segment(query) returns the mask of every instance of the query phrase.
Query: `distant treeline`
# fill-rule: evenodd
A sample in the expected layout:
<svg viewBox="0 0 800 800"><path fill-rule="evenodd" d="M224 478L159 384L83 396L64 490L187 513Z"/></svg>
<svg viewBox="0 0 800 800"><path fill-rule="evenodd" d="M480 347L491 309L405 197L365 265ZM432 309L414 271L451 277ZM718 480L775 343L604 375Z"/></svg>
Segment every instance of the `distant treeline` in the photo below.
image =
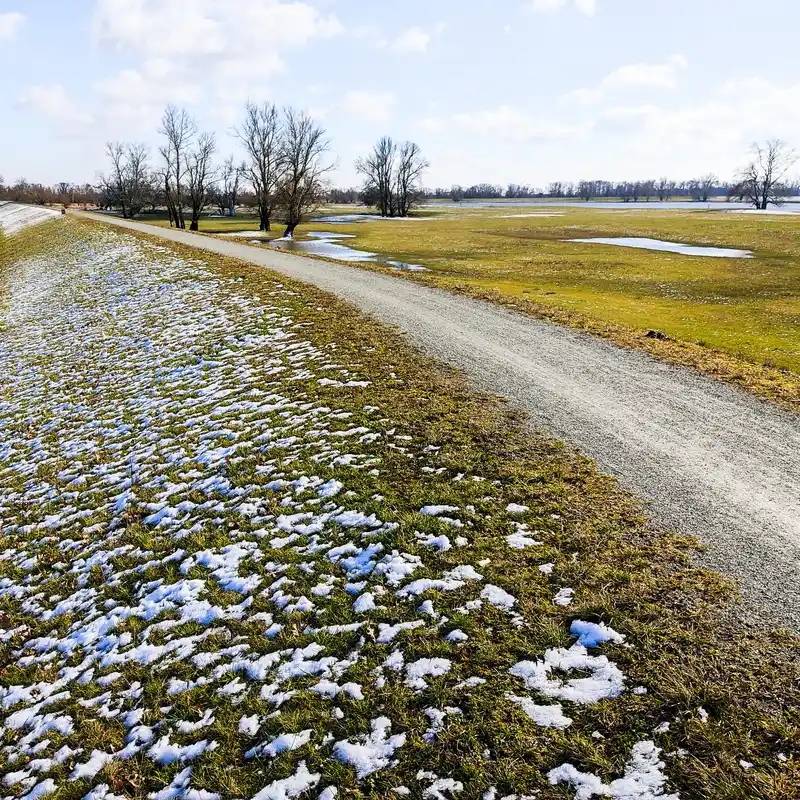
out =
<svg viewBox="0 0 800 800"><path fill-rule="evenodd" d="M0 200L5 200L34 205L96 205L100 203L101 193L98 188L88 184L80 185L62 182L51 186L28 182L24 177L7 186L0 175Z"/></svg>
<svg viewBox="0 0 800 800"><path fill-rule="evenodd" d="M357 170L365 177L360 188L333 188L323 177L333 167L322 159L329 149L324 130L304 114L284 109L285 121L272 105L246 105L247 119L237 134L250 158L237 165L232 156L216 168L210 161L216 145L211 134L197 135L195 124L185 111L170 106L165 113L161 133L167 135L168 144L158 150L166 160L157 170L150 169L146 144L108 143L106 151L114 168L109 176L99 175L99 185L60 182L50 187L20 179L8 186L0 175L0 199L33 204L82 204L121 209L124 217L167 207L181 216L183 207L191 207L193 226L201 212L212 204L223 214L234 215L238 206L257 211L267 231L273 209L286 215L287 202L291 208L289 230L312 209L324 203L369 205L388 216L406 216L413 205L426 200L467 201L477 199L612 199L628 202L682 199L703 202L715 199L745 201L762 210L787 198L800 196L800 181L791 175L800 155L777 138L751 146L751 160L731 181L723 181L711 172L695 179L678 181L663 177L656 180L629 181L583 180L575 182L552 181L545 189L512 183L505 186L488 183L429 189L421 187L421 175L429 164L413 142L396 143L389 137L382 137L369 155L356 161Z"/></svg>
<svg viewBox="0 0 800 800"><path fill-rule="evenodd" d="M625 202L652 201L665 201L671 199L682 199L703 202L716 198L723 198L730 201L748 201L747 187L740 183L718 181L716 176L709 175L694 180L676 181L665 179L629 182L616 182L601 180L570 182L553 182L543 189L521 184L510 184L506 186L488 183L480 183L469 186L456 185L446 188L424 189L423 193L426 199L450 200L456 202L479 199L571 199L588 201L595 199L613 199ZM364 199L363 191L355 188L330 190L329 195L330 202L345 204L361 203ZM785 197L800 196L800 183L784 183L781 188L781 195Z"/></svg>

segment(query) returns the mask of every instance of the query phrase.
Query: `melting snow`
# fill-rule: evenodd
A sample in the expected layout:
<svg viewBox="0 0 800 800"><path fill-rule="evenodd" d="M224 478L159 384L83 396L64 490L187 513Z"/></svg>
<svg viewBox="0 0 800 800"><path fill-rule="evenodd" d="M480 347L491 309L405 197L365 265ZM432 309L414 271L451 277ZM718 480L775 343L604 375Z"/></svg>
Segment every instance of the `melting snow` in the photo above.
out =
<svg viewBox="0 0 800 800"><path fill-rule="evenodd" d="M633 746L630 760L626 763L624 777L614 780L608 785L595 775L582 772L570 764L564 764L550 771L547 776L552 785L566 783L576 789L575 800L590 800L594 797L609 797L615 800L679 800L678 795L665 793L666 777L663 772L664 764L660 759L660 749L651 741L641 741Z"/></svg>
<svg viewBox="0 0 800 800"><path fill-rule="evenodd" d="M359 780L389 766L393 763L392 759L396 750L404 745L406 741L406 734L389 735L391 728L391 721L386 717L379 717L371 722L371 732L361 737L360 741L352 742L347 740L336 742L333 748L333 754L335 758L354 767Z"/></svg>

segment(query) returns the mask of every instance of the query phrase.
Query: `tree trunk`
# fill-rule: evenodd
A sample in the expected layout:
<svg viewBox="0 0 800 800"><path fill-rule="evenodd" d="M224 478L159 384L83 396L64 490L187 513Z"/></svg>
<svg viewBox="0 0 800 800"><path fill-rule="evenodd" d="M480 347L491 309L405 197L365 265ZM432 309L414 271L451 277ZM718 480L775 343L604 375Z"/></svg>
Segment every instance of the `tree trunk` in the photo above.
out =
<svg viewBox="0 0 800 800"><path fill-rule="evenodd" d="M271 224L269 215L261 211L260 218L260 231L271 231Z"/></svg>
<svg viewBox="0 0 800 800"><path fill-rule="evenodd" d="M189 230L192 231L198 231L199 227L197 218L192 218Z"/></svg>
<svg viewBox="0 0 800 800"><path fill-rule="evenodd" d="M289 222L284 232L283 237L286 238L292 238L297 224L296 222Z"/></svg>

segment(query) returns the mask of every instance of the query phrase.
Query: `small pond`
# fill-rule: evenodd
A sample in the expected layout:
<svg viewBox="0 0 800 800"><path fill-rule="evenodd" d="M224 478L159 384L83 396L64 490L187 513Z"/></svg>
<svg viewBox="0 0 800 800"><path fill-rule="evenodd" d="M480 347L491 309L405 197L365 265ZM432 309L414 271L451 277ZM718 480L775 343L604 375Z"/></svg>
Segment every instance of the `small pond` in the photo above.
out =
<svg viewBox="0 0 800 800"><path fill-rule="evenodd" d="M308 231L308 235L313 240L273 239L269 244L275 248L298 253L321 256L345 262L367 262L383 264L392 269L408 271L426 271L423 266L392 260L380 254L355 249L341 243L342 240L356 238L353 234L334 233L330 232Z"/></svg>
<svg viewBox="0 0 800 800"><path fill-rule="evenodd" d="M591 243L652 250L672 252L683 255L725 258L752 258L752 252L748 250L702 246L697 246L648 238L628 237L605 238L599 237L597 238L578 238L561 240L566 242Z"/></svg>

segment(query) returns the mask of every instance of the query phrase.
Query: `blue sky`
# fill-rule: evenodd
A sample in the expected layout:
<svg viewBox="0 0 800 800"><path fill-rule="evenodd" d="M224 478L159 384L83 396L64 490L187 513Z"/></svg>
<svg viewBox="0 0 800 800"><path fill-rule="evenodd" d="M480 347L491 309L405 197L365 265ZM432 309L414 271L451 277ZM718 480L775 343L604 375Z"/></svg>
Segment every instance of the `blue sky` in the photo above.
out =
<svg viewBox="0 0 800 800"><path fill-rule="evenodd" d="M221 157L238 152L231 131L247 98L297 106L312 112L327 128L338 167L335 180L343 186L357 183L352 161L384 133L418 142L431 163L426 185L483 182L544 184L551 180L606 179L687 178L713 171L726 179L744 159L751 141L776 136L800 146L800 57L795 39L800 26L800 4L794 0L471 0L407 0L397 3L351 0L0 0L0 173L8 180L87 182L103 167L103 142L116 139L158 143L158 119L167 101L185 105L203 128L216 131Z"/></svg>

